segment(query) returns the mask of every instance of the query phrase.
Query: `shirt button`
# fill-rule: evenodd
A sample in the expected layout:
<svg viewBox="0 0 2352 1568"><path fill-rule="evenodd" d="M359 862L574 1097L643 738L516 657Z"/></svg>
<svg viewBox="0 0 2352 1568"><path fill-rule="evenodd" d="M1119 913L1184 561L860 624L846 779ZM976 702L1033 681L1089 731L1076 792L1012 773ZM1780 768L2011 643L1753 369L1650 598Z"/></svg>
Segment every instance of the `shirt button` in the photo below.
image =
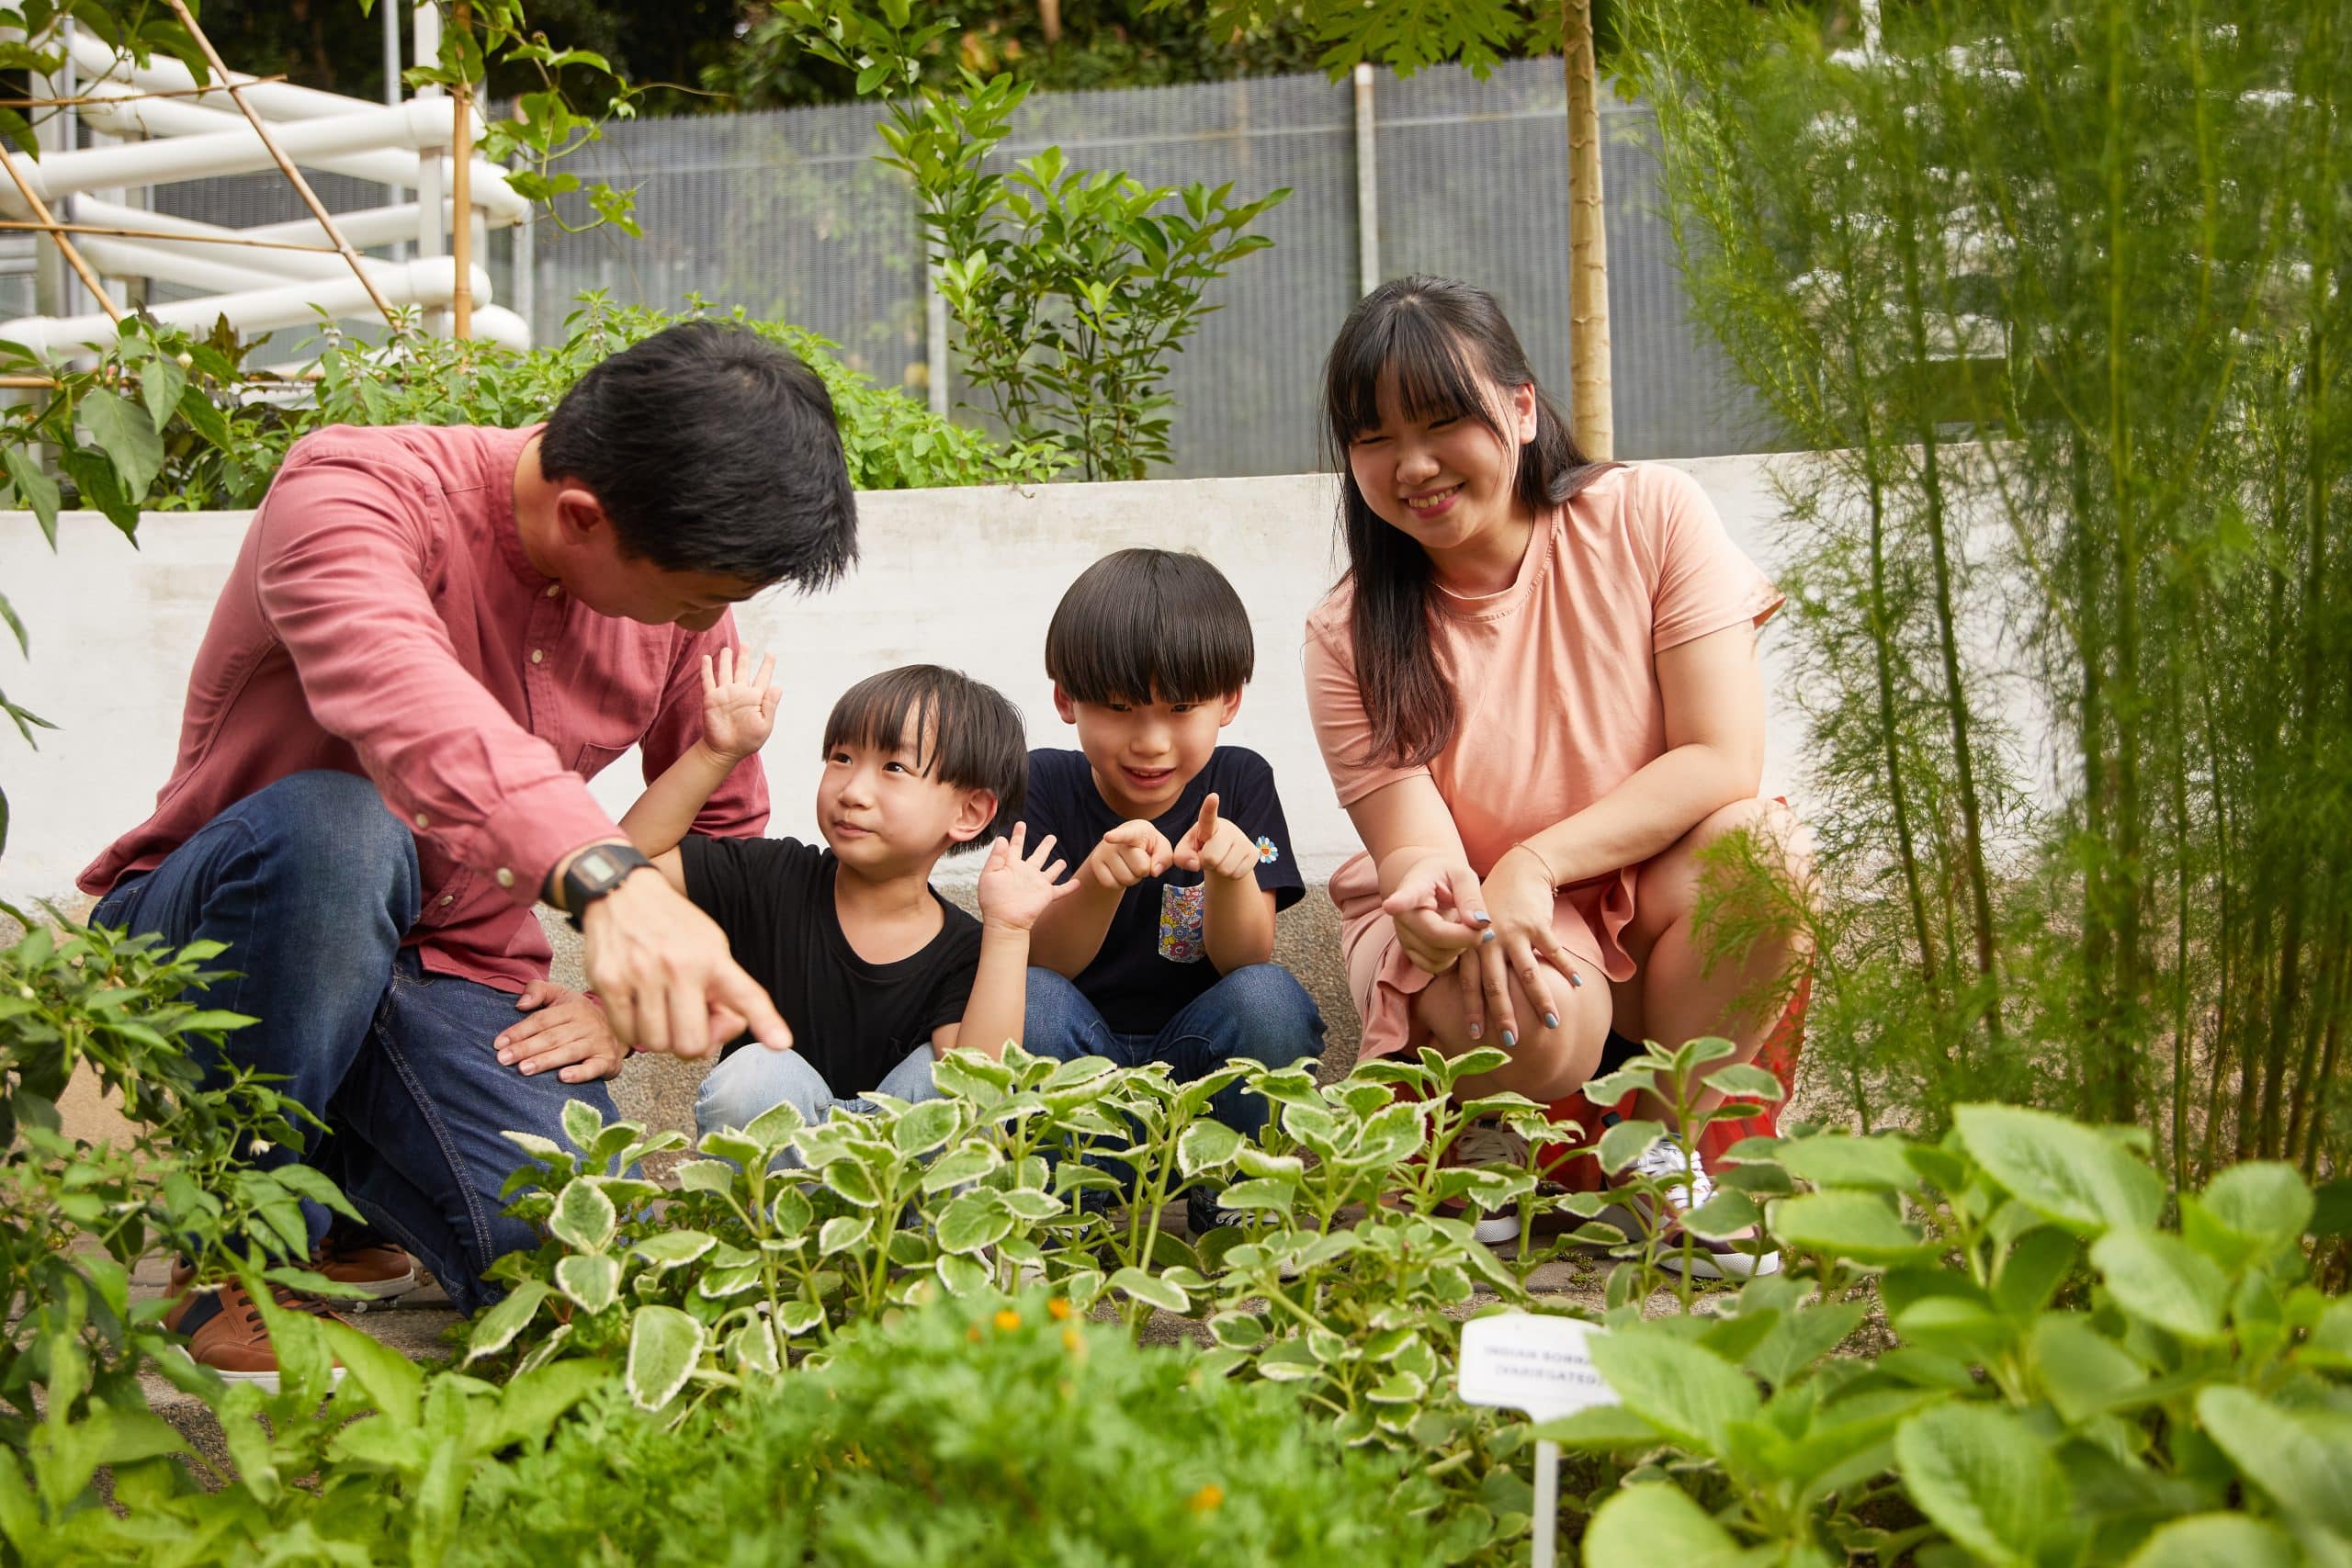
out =
<svg viewBox="0 0 2352 1568"><path fill-rule="evenodd" d="M438 900L439 906L446 908L454 902L454 895L445 895Z"/></svg>
<svg viewBox="0 0 2352 1568"><path fill-rule="evenodd" d="M534 665L544 662L545 649L533 649L530 655L530 660Z"/></svg>
<svg viewBox="0 0 2352 1568"><path fill-rule="evenodd" d="M501 888L511 888L514 884L514 875L510 869L502 867L494 872L494 880Z"/></svg>
<svg viewBox="0 0 2352 1568"><path fill-rule="evenodd" d="M551 598L558 596L561 592L561 584L551 582L545 591L545 596Z"/></svg>
<svg viewBox="0 0 2352 1568"><path fill-rule="evenodd" d="M415 825L418 829L427 829L430 825L428 814L420 810L415 816L414 820Z"/></svg>

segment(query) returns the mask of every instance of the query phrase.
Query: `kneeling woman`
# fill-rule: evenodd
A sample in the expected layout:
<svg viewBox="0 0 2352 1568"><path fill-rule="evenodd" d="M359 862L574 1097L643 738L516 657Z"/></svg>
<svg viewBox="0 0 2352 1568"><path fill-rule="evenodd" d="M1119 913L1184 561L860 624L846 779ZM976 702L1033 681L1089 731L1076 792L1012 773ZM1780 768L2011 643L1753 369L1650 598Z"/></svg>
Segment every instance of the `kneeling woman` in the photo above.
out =
<svg viewBox="0 0 2352 1568"><path fill-rule="evenodd" d="M1456 281L1409 277L1382 286L1353 309L1327 363L1325 403L1351 570L1307 622L1305 672L1317 736L1338 791L1366 848L1332 879L1366 1059L1428 1043L1451 1055L1487 1043L1511 1053L1507 1064L1464 1084L1464 1095L1511 1090L1548 1103L1577 1090L1598 1072L1610 1032L1676 1045L1701 1035L1729 1035L1748 1059L1766 1037L1770 1010L1744 1006L1789 967L1794 933L1713 965L1692 929L1702 847L1777 810L1758 797L1766 715L1754 634L1782 597L1730 540L1697 483L1672 468L1587 462L1534 378L1514 333L1489 295ZM1668 1142L1645 1157L1682 1209L1704 1199L1707 1180ZM1461 1156L1476 1164L1521 1153L1507 1132L1473 1128ZM1710 1247L1705 1271L1743 1274L1778 1260Z"/></svg>

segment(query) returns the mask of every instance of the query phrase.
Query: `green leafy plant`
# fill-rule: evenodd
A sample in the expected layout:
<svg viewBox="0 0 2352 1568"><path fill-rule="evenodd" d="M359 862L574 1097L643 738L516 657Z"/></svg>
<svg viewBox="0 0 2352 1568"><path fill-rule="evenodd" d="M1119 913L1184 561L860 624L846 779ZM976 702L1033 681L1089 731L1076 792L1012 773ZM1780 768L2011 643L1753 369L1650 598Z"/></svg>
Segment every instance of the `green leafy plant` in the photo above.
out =
<svg viewBox="0 0 2352 1568"><path fill-rule="evenodd" d="M167 1302L130 1300L130 1269L152 1249L167 1245L193 1259L200 1279L246 1278L334 1290L301 1266L311 1250L300 1200L350 1211L333 1183L300 1167L258 1169L245 1158L254 1138L298 1147L316 1121L254 1075L240 1071L208 1088L198 1065L249 1019L205 1007L183 994L216 977L220 943L196 942L173 952L149 938L31 919L6 908L24 934L0 955L0 1520L53 1521L77 1504L98 1464L116 1465L119 1474L179 1448L179 1438L147 1412L138 1373L154 1370L187 1392L218 1397L220 1380L187 1360L159 1325ZM134 1134L127 1143L98 1146L64 1134L58 1103L77 1067L119 1100Z"/></svg>
<svg viewBox="0 0 2352 1568"><path fill-rule="evenodd" d="M1016 78L960 72L953 92L922 83L922 53L955 24L952 18L915 25L910 0L883 0L873 16L852 6L796 1L775 7L774 17L798 27L808 51L856 73L857 91L888 97L884 161L913 180L937 286L956 318L960 365L1001 425L1021 440L1066 446L1085 479L1141 478L1150 466L1169 461L1167 367L1206 310L1204 290L1241 258L1272 243L1248 227L1290 194L1286 188L1238 203L1227 186L1150 188L1123 174L1071 169L1057 146L1016 162L1010 175L986 168L1031 87Z"/></svg>
<svg viewBox="0 0 2352 1568"><path fill-rule="evenodd" d="M2317 1217L2314 1194L2290 1165L2252 1161L2177 1199L2177 1222L2135 1138L2023 1107L1964 1105L1941 1141L1826 1134L1736 1145L1741 1166L1776 1166L1792 1190L1763 1205L1770 1233L1795 1267L1749 1282L1722 1312L1644 1322L1620 1308L1592 1354L1623 1401L1537 1430L1572 1447L1638 1461L1626 1488L1598 1509L1586 1549L1595 1567L1654 1560L1662 1540L1697 1557L1758 1548L1777 1561L1814 1562L1865 1552L1883 1562L2035 1563L2340 1561L2352 1543L2337 1476L2352 1457L2352 1307L2311 1284L2305 1247ZM1876 1307L1894 1343L1866 1355L1838 1355Z"/></svg>

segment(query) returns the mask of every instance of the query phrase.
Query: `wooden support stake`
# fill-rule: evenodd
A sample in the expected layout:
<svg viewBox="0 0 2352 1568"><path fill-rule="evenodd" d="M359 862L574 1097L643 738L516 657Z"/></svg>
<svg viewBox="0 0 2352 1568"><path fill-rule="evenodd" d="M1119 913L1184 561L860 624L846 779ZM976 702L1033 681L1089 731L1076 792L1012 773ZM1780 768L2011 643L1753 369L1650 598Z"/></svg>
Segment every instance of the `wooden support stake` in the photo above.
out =
<svg viewBox="0 0 2352 1568"><path fill-rule="evenodd" d="M202 31L185 0L166 0L168 4L279 168L292 185L337 252L346 260L369 299L394 333L402 331L396 316L358 254L344 238L338 226L295 164L285 155L265 123L244 98L243 85L234 81L206 34ZM462 289L465 280L461 270L458 281Z"/></svg>
<svg viewBox="0 0 2352 1568"><path fill-rule="evenodd" d="M112 238L165 240L249 248L263 248L329 255L339 254L332 247L250 238L240 235L215 235L175 231L124 228L69 222L0 220L0 231L24 231L51 233L76 233Z"/></svg>
<svg viewBox="0 0 2352 1568"><path fill-rule="evenodd" d="M465 57L464 41L470 26L470 0L456 0L452 23L459 40L460 82L453 96L454 121L452 142L452 221L451 252L455 266L455 289L452 299L452 336L460 341L471 338L472 299L470 287L472 218L470 208L470 184L472 91L461 67Z"/></svg>
<svg viewBox="0 0 2352 1568"><path fill-rule="evenodd" d="M24 177L4 142L0 144L0 162L40 228L46 230L70 265L112 321L120 322L122 314L83 256L53 218L43 200Z"/></svg>

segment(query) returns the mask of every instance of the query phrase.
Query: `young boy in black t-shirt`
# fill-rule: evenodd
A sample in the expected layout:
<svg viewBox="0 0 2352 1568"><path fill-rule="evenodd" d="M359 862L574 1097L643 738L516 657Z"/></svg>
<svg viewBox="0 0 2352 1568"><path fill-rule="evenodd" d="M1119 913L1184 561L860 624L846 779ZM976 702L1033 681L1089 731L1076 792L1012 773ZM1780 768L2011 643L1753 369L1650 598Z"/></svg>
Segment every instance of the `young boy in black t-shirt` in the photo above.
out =
<svg viewBox="0 0 2352 1568"><path fill-rule="evenodd" d="M1092 846L1072 878L1082 890L1057 901L1034 925L1024 1043L1030 1051L1064 1059L1100 1055L1125 1066L1163 1060L1186 1080L1238 1058L1281 1066L1320 1056L1324 1022L1303 986L1272 960L1275 912L1305 896L1271 769L1256 752L1217 744L1218 732L1234 719L1254 665L1254 638L1241 600L1216 568L1197 555L1132 548L1097 561L1067 592L1049 626L1045 657L1060 717L1076 727L1079 750L1040 749L1030 753L1026 826L1072 847ZM1265 1122L1265 1100L1235 1085L1211 1101L1216 1119L1248 1134ZM1195 1234L1234 1220L1207 1191L1193 1190L1190 1220Z"/></svg>
<svg viewBox="0 0 2352 1568"><path fill-rule="evenodd" d="M722 926L737 961L767 989L794 1034L794 1049L779 1052L732 1042L702 1087L695 1108L699 1131L743 1125L776 1103L790 1100L812 1123L839 1107L865 1111L876 1090L909 1101L934 1098L932 1062L959 1043L993 1055L1022 1036L1030 928L1043 909L1071 892L1048 835L1024 856L1023 827L992 843L979 879L980 920L946 903L928 884L939 858L972 847L1019 813L1023 795L1025 728L1017 709L992 688L939 666L909 666L864 680L840 698L825 726L817 807L824 850L786 839L717 839L683 836L706 799L741 759L756 751L771 731L778 694L768 685L772 659L749 679L730 650L705 662L705 735L624 817L621 826L671 882Z"/></svg>

